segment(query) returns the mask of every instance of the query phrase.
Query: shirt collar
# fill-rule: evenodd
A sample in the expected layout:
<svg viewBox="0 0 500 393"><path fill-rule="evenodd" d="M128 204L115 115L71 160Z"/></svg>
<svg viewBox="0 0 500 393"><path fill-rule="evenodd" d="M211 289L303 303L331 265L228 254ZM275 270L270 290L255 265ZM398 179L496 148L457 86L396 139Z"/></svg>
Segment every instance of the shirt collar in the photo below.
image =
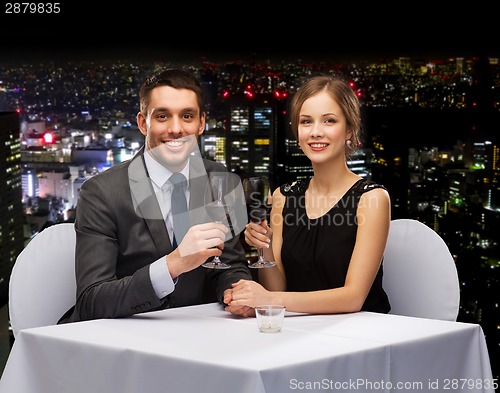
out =
<svg viewBox="0 0 500 393"><path fill-rule="evenodd" d="M168 169L168 168L157 161L146 151L144 154L145 164L150 178L154 183L157 187L161 188L164 184L170 177L174 173ZM186 177L187 181L187 187L189 187L189 157L188 159L188 163L180 172Z"/></svg>

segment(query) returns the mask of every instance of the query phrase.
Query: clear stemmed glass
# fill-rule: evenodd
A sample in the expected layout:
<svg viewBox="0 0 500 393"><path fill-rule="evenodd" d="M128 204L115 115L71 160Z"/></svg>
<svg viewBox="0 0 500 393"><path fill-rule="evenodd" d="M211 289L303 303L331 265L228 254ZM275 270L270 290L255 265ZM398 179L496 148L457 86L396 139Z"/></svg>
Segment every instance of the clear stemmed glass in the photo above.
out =
<svg viewBox="0 0 500 393"><path fill-rule="evenodd" d="M266 219L270 208L269 199L270 195L270 184L268 178L265 176L255 176L243 179L243 188L247 205L249 219L253 222L259 223ZM262 248L258 248L258 260L250 264L249 267L254 268L262 268L275 266L276 263L265 259Z"/></svg>
<svg viewBox="0 0 500 393"><path fill-rule="evenodd" d="M234 200L231 193L227 193L228 186L227 182L229 178L225 175L212 175L210 178L210 191L206 193L206 198L205 209L208 215L217 223L223 223L228 217L230 212L234 207ZM202 266L206 268L221 269L226 269L231 267L231 265L227 264L221 260L219 256L215 256L211 261L207 261Z"/></svg>

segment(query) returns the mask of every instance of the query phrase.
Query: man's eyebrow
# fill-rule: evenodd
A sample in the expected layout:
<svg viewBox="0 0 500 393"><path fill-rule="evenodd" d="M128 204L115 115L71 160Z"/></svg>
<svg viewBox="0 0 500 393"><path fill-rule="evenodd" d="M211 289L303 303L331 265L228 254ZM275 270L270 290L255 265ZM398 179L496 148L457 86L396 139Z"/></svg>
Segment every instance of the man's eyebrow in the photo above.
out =
<svg viewBox="0 0 500 393"><path fill-rule="evenodd" d="M171 111L169 108L165 107L159 107L155 108L152 108L151 113L160 112L167 112ZM195 113L199 111L198 108L194 107L187 107L181 109L180 112L195 112Z"/></svg>
<svg viewBox="0 0 500 393"><path fill-rule="evenodd" d="M156 107L158 108L153 108L151 109L151 113L159 112L163 112L168 111L168 108L162 107Z"/></svg>
<svg viewBox="0 0 500 393"><path fill-rule="evenodd" d="M194 107L188 107L186 108L185 108L181 111L186 112L198 112L198 108Z"/></svg>

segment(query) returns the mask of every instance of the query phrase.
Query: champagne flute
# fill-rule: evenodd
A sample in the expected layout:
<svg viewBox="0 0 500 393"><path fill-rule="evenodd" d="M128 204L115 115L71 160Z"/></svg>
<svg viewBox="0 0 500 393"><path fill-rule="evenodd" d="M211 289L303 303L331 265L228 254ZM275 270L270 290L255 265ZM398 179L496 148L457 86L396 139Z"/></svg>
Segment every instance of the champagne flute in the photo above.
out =
<svg viewBox="0 0 500 393"><path fill-rule="evenodd" d="M253 177L245 178L243 181L243 185L249 218L253 222L260 223L265 220L270 209L270 206L268 201L270 196L270 186L268 178L265 176L255 176ZM258 260L249 265L250 268L263 268L275 266L276 263L265 259L262 248L258 248Z"/></svg>
<svg viewBox="0 0 500 393"><path fill-rule="evenodd" d="M231 193L227 193L227 175L212 175L210 178L210 183L209 192L206 193L206 197L207 203L205 203L205 208L208 215L217 223L223 223L223 221L228 219L229 212L234 208L234 201ZM202 266L206 268L219 269L226 269L232 266L222 261L219 256L216 256L210 261L205 262Z"/></svg>

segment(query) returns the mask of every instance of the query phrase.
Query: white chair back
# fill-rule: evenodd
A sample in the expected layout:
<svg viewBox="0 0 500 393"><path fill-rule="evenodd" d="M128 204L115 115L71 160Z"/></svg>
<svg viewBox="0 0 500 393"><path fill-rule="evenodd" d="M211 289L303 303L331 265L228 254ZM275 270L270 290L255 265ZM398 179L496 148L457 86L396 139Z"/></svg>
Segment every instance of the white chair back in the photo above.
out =
<svg viewBox="0 0 500 393"><path fill-rule="evenodd" d="M56 324L61 316L74 304L76 299L75 250L76 238L74 224L70 223L59 223L46 228L34 237L18 256L12 270L9 283L9 298L8 302L10 323L15 338L19 331L23 329Z"/></svg>
<svg viewBox="0 0 500 393"><path fill-rule="evenodd" d="M416 220L408 219L397 219L391 221L390 229L383 262L384 269L383 286L388 295L391 306L391 314L455 321L458 315L460 298L460 290L458 276L455 262L445 242L436 232L426 225Z"/></svg>

